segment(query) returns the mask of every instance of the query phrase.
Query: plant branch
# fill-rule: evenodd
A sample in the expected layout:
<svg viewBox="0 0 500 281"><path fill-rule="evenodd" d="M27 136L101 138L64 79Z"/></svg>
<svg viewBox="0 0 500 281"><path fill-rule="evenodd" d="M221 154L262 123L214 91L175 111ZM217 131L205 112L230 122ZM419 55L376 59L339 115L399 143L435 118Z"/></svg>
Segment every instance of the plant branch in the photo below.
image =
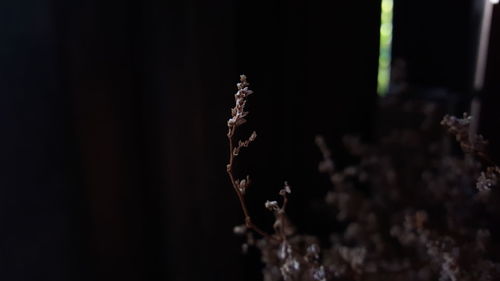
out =
<svg viewBox="0 0 500 281"><path fill-rule="evenodd" d="M235 96L235 107L231 109L232 117L228 122L228 131L227 136L229 143L229 162L227 165L227 172L230 180L239 200L245 219L245 226L266 238L271 239L276 239L254 224L248 210L245 198L245 192L249 185L249 177L240 181L236 179L233 173L233 169L235 161L242 147L247 147L251 142L255 140L256 136L255 132L245 141L239 141L237 146L235 148L234 141L235 143L234 137L236 130L239 126L246 122L245 116L249 113L245 111L246 97L252 93L252 91L248 89L248 84L246 80L246 76L242 75L240 77L240 83L237 84L238 90Z"/></svg>

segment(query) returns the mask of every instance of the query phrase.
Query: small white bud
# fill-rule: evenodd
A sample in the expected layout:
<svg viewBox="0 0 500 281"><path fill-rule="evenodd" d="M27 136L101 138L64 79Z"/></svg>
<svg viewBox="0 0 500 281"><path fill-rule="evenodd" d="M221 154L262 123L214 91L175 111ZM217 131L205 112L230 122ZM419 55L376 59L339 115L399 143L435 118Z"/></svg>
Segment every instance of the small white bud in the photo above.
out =
<svg viewBox="0 0 500 281"><path fill-rule="evenodd" d="M279 208L278 203L275 201L266 201L265 203L265 207L270 210L278 210Z"/></svg>
<svg viewBox="0 0 500 281"><path fill-rule="evenodd" d="M247 230L246 226L242 225L238 225L233 228L233 233L240 235L245 234Z"/></svg>
<svg viewBox="0 0 500 281"><path fill-rule="evenodd" d="M242 243L241 249L242 247L242 252L245 254L247 254L249 246L247 245L249 244L244 243L243 245Z"/></svg>
<svg viewBox="0 0 500 281"><path fill-rule="evenodd" d="M254 130L249 138L249 141L254 141L256 139L257 135L255 131Z"/></svg>
<svg viewBox="0 0 500 281"><path fill-rule="evenodd" d="M284 189L286 193L291 194L291 189L287 181L285 181L284 185Z"/></svg>
<svg viewBox="0 0 500 281"><path fill-rule="evenodd" d="M290 194L291 193L291 189L287 182L285 181L283 189L280 190L279 194L282 196L286 196L286 194Z"/></svg>

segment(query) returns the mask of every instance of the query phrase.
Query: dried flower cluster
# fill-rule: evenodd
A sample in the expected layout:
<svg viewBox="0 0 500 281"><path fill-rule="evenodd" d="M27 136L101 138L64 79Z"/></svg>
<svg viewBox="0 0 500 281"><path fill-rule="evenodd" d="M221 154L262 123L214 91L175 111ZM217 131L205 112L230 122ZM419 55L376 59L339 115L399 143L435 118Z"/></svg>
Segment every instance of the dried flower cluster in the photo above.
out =
<svg viewBox="0 0 500 281"><path fill-rule="evenodd" d="M449 132L455 136L456 140L460 145L463 151L467 153L475 154L479 157L488 158L484 152L487 145L487 141L482 137L484 136L472 133L471 127L472 123L472 116L470 116L466 113L464 113L463 118L459 118L452 116L446 115L441 122L441 123Z"/></svg>
<svg viewBox="0 0 500 281"><path fill-rule="evenodd" d="M234 227L235 234L246 236L246 242L242 247L245 252L249 246L255 246L259 248L262 254L262 260L265 264L264 273L265 281L278 280L300 280L323 281L327 280L325 268L319 263L320 255L320 248L317 240L313 238L295 235L294 228L286 216L286 209L288 202L288 195L292 193L290 185L286 182L278 194L282 197L281 204L276 201L266 201L264 206L274 214L275 220L273 225L274 233L268 234L256 225L252 220L246 204L245 195L250 182L249 175L244 179L236 179L233 170L234 164L242 148L247 146L256 139L256 135L254 131L246 141L239 140L235 141L236 130L247 121L245 117L249 114L245 109L248 96L253 93L248 88L247 76L241 75L240 81L237 85L238 90L235 96L235 105L231 110L231 117L228 122L229 160L227 167L227 172L240 203L245 219L245 224ZM255 240L253 233L255 232L263 237Z"/></svg>
<svg viewBox="0 0 500 281"><path fill-rule="evenodd" d="M233 147L235 129L245 122L240 120L247 115L244 108L249 91L246 77L242 76L236 96L236 104L229 122L230 160L228 171L231 181L241 203L245 218L245 225L235 227L235 233L246 236L244 247L255 246L261 251L264 280L269 281L285 280L324 281L328 280L409 281L487 281L500 280L499 243L494 238L499 231L496 222L500 214L498 186L500 177L500 168L487 157L486 142L482 136L469 134L471 116L460 118L446 116L441 123L458 141L465 153L474 157L467 157L449 152L445 135L439 127L438 112L435 106L421 103L387 105L421 120L416 129L401 128L387 132L376 144L366 144L354 137L346 137L344 141L346 149L359 160L356 165L346 166L335 162L324 138L319 135L315 141L322 155L318 170L329 177L332 187L325 197L325 204L332 213L334 221L327 222L339 226L330 236L329 241L322 241L317 237L297 234L285 214L291 189L286 182L280 193L282 197L281 204L277 201L268 201L263 205L275 215L274 233L268 235L256 227L250 219L244 199L244 191L248 186L250 179L235 180L232 174L233 162L241 147L246 147L252 141L239 141L239 146ZM254 237L253 232L260 234L259 238Z"/></svg>
<svg viewBox="0 0 500 281"><path fill-rule="evenodd" d="M238 90L235 95L235 105L231 110L231 118L227 121L228 129L227 135L229 142L229 162L226 168L232 185L239 199L245 218L245 228L251 229L266 237L270 236L253 223L247 207L246 205L245 196L246 191L250 185L250 177L248 174L245 179L236 179L233 173L233 167L236 159L243 147L248 147L250 143L256 139L257 135L255 130L247 140L243 141L239 140L237 146L234 145L235 131L236 133L237 128L246 122L245 117L249 114L245 109L248 96L252 94L252 91L248 89L249 84L247 82L245 74L240 76L240 81L237 85Z"/></svg>
<svg viewBox="0 0 500 281"><path fill-rule="evenodd" d="M463 118L457 118L453 116L445 116L441 123L451 134L453 134L465 153L468 153L478 158L490 166L484 171L480 173L476 185L477 189L482 192L487 192L494 186L498 185L498 178L500 175L500 168L488 158L486 151L487 141L480 135L471 134L470 126L472 117L464 113Z"/></svg>

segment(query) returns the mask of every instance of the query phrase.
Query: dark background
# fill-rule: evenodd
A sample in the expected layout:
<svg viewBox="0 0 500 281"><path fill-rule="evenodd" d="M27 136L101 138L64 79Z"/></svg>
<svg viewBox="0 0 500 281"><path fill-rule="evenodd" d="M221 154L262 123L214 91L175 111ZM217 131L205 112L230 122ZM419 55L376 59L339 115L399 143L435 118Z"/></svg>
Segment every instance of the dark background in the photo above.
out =
<svg viewBox="0 0 500 281"><path fill-rule="evenodd" d="M324 188L317 187L316 167L319 156L313 143L314 135L322 132L335 149L344 133L356 133L370 140L377 114L376 87L380 16L379 1L200 1L111 1L15 0L0 3L0 281L71 280L260 280L253 254L245 257L240 254L241 239L232 235L232 227L242 221L238 204L224 172L227 159L226 125L239 73L246 73L256 94L249 99L250 120L247 127L257 130L259 137L240 167L252 174L255 182L248 201L257 221L270 222L271 218L261 205L265 200L275 198L285 178L294 187L292 217L302 231L313 232L319 227L309 202L324 195ZM394 57L404 58L408 66L408 79L416 95L438 88L447 92L463 105L469 100L474 31L471 8L473 1L395 1ZM484 96L487 101L483 121L484 133L495 141L495 129L500 125L496 107L499 103L497 75L500 71L500 22L498 8L494 16L487 85Z"/></svg>

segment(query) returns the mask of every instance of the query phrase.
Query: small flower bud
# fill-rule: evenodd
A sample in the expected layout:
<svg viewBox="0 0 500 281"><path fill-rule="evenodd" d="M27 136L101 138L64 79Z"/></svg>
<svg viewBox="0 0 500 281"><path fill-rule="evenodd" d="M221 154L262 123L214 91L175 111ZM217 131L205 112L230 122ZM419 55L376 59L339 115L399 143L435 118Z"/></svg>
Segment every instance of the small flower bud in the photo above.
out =
<svg viewBox="0 0 500 281"><path fill-rule="evenodd" d="M270 210L273 211L275 211L279 209L278 203L275 201L266 201L265 203L265 207Z"/></svg>
<svg viewBox="0 0 500 281"><path fill-rule="evenodd" d="M291 194L291 189L287 181L285 181L284 184L284 189L286 193Z"/></svg>
<svg viewBox="0 0 500 281"><path fill-rule="evenodd" d="M247 243L243 243L245 244L242 244L241 249L242 247L242 252L245 254L247 254L248 250L249 247Z"/></svg>
<svg viewBox="0 0 500 281"><path fill-rule="evenodd" d="M257 136L256 132L254 130L249 138L249 142L250 140L251 142L255 140Z"/></svg>
<svg viewBox="0 0 500 281"><path fill-rule="evenodd" d="M238 225L233 228L233 232L236 234L240 235L245 234L247 230L246 226L242 225Z"/></svg>

